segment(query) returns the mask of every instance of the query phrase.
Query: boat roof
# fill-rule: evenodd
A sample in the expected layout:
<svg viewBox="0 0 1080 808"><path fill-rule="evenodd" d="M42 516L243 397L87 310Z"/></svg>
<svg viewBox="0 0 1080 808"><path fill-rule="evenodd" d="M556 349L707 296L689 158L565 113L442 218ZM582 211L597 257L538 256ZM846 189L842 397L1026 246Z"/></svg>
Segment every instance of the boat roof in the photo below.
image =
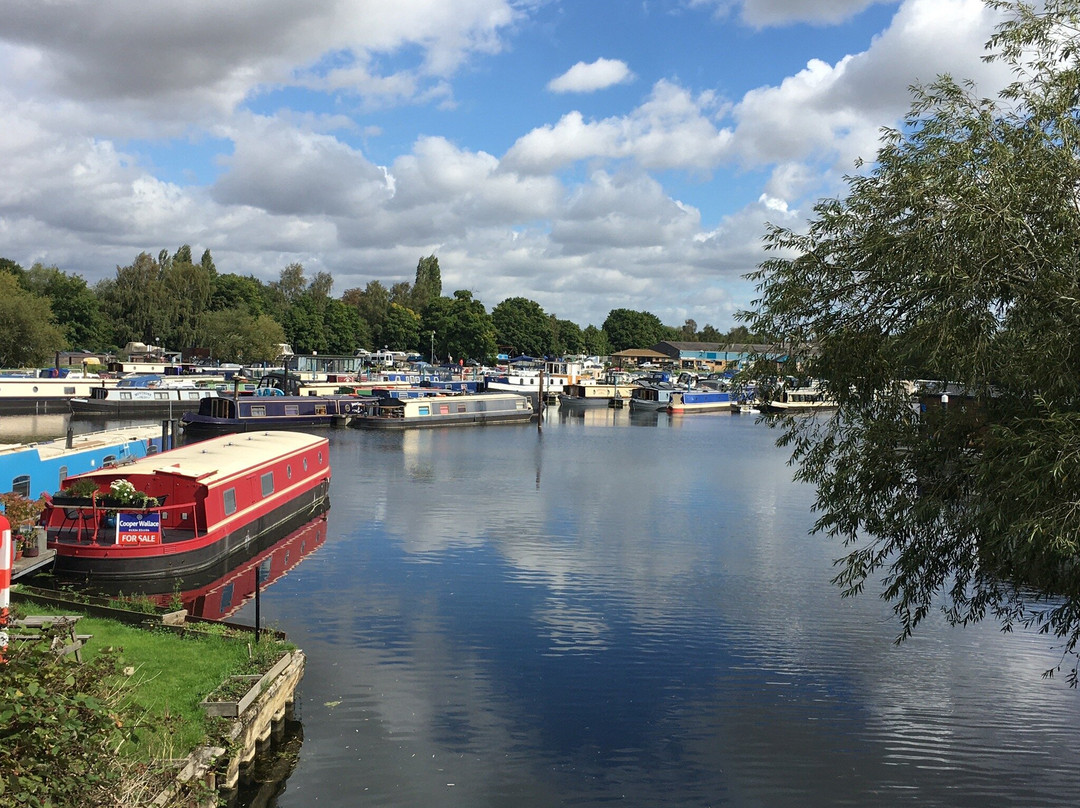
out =
<svg viewBox="0 0 1080 808"><path fill-rule="evenodd" d="M163 429L159 426L145 425L83 433L73 436L71 449L67 447L66 437L60 437L50 440L28 443L0 445L0 455L17 453L28 450L36 450L41 458L61 456L70 453L122 444L126 442L151 440L160 436Z"/></svg>
<svg viewBox="0 0 1080 808"><path fill-rule="evenodd" d="M314 446L328 443L326 438L301 432L289 431L266 431L237 433L211 438L137 460L118 468L109 468L77 475L81 478L105 477L110 479L139 475L166 474L196 479L207 484L243 473L263 463L269 458L295 453Z"/></svg>

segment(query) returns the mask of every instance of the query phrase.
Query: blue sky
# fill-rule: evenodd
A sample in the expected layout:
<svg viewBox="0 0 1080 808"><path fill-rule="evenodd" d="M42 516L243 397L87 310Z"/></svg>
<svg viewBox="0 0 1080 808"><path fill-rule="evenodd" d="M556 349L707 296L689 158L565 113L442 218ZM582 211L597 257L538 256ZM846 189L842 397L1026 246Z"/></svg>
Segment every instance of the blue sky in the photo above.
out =
<svg viewBox="0 0 1080 808"><path fill-rule="evenodd" d="M490 309L509 296L525 296L560 318L599 326L614 307L650 311L672 326L690 319L726 330L754 296L743 276L760 262L766 221L801 229L817 199L840 193L857 157L872 158L881 127L895 125L909 106L908 86L945 72L974 79L987 95L1006 79L1001 69L978 60L996 19L979 0L315 0L246 0L100 0L0 0L0 162L0 255L28 266L39 261L97 282L139 255L190 244L196 255L209 248L219 270L275 280L290 263L333 275L335 296L370 282L412 281L420 257L438 255L445 294L467 288Z"/></svg>

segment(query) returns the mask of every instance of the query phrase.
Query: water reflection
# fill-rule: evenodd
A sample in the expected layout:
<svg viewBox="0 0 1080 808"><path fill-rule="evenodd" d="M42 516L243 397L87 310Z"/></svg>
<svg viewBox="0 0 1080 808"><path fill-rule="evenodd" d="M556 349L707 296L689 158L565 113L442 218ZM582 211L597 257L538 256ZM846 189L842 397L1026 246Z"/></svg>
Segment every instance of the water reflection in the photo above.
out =
<svg viewBox="0 0 1080 808"><path fill-rule="evenodd" d="M574 415L549 412L542 433L526 429L426 430L403 434L331 432L334 501L324 550L266 596L283 627L306 652L304 751L279 805L365 805L586 806L614 800L637 805L1066 805L1080 777L1070 742L1075 693L1038 676L1054 659L1044 637L1003 637L990 625L956 631L934 619L903 649L892 645L897 627L887 608L871 596L846 602L829 583L836 547L808 535L814 492L792 483L786 456L772 445L774 434L752 419L721 414L656 419L655 428L617 429L634 424L628 413L598 409Z"/></svg>
<svg viewBox="0 0 1080 808"><path fill-rule="evenodd" d="M193 616L217 620L225 620L231 617L247 603L254 599L256 580L262 593L324 543L326 536L326 520L324 516L314 520L268 547L261 549L240 560L234 559L223 575L220 568L206 574L220 576L200 586L192 586L193 581L179 579L171 583L176 593L154 595L152 599L159 605L165 607L174 605L178 596L183 606Z"/></svg>

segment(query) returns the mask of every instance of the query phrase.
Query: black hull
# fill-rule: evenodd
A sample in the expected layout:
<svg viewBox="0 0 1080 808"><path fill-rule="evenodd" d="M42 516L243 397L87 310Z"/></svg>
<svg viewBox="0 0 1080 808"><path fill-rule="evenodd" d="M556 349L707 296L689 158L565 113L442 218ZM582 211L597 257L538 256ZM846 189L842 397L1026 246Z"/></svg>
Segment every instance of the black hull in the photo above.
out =
<svg viewBox="0 0 1080 808"><path fill-rule="evenodd" d="M95 403L83 404L72 400L69 405L71 413L75 416L123 418L150 416L163 416L176 415L197 410L199 406L199 401L179 401L130 405L117 403Z"/></svg>
<svg viewBox="0 0 1080 808"><path fill-rule="evenodd" d="M47 399L38 398L28 399L22 398L0 399L0 415L11 414L33 415L56 414L67 414L71 413L70 400L67 396Z"/></svg>
<svg viewBox="0 0 1080 808"><path fill-rule="evenodd" d="M54 566L54 574L59 577L83 580L103 587L139 584L148 592L169 591L176 578L200 577L213 573L239 558L250 556L260 544L265 546L284 537L329 509L329 481L325 481L317 487L297 498L280 506L239 531L226 535L214 543L183 553L136 557L130 556L107 558L63 555L63 544L58 546ZM163 589L153 589L155 583L165 585Z"/></svg>
<svg viewBox="0 0 1080 808"><path fill-rule="evenodd" d="M210 436L251 431L255 432L267 430L324 428L334 425L337 419L343 417L338 415L319 416L267 417L231 419L200 416L182 418L182 425L185 433L195 436Z"/></svg>

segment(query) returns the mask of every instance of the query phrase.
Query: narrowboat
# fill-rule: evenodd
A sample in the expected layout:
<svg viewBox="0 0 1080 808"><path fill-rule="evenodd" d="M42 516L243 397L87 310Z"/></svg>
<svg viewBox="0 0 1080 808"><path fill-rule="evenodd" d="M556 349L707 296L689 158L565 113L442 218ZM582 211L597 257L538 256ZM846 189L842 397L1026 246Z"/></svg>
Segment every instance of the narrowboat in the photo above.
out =
<svg viewBox="0 0 1080 808"><path fill-rule="evenodd" d="M185 412L180 419L185 434L196 436L276 429L313 428L330 426L338 419L360 409L359 398L351 395L310 396L306 395L257 395L233 397L224 396L202 399L198 411Z"/></svg>
<svg viewBox="0 0 1080 808"><path fill-rule="evenodd" d="M40 494L56 492L69 476L116 464L124 464L162 450L162 427L148 425L91 432L75 435L71 431L67 437L31 443L0 445L0 492L15 492L35 500Z"/></svg>
<svg viewBox="0 0 1080 808"><path fill-rule="evenodd" d="M149 374L120 379L114 387L94 387L89 397L74 397L69 402L72 415L114 416L177 415L183 412L198 409L201 399L217 397L219 392L211 387L199 386L193 380L167 379L155 374Z"/></svg>
<svg viewBox="0 0 1080 808"><path fill-rule="evenodd" d="M0 414L27 414L70 413L70 399L77 397L89 397L94 389L115 384L115 380L108 380L90 376L70 374L64 377L51 377L0 375Z"/></svg>
<svg viewBox="0 0 1080 808"><path fill-rule="evenodd" d="M673 391L667 409L668 413L688 413L718 411L730 411L732 399L728 391L705 389L694 389L682 391Z"/></svg>
<svg viewBox="0 0 1080 808"><path fill-rule="evenodd" d="M71 477L41 515L49 547L55 549L54 575L85 579L96 585L129 584L198 575L234 558L246 556L256 544L281 538L329 508L330 465L327 439L303 433L273 431L211 438L133 462L127 466L103 469Z"/></svg>
<svg viewBox="0 0 1080 808"><path fill-rule="evenodd" d="M363 408L348 420L350 426L369 429L396 429L455 426L507 424L529 422L534 416L534 410L527 397L512 393L480 393L413 398L382 398L364 402Z"/></svg>

